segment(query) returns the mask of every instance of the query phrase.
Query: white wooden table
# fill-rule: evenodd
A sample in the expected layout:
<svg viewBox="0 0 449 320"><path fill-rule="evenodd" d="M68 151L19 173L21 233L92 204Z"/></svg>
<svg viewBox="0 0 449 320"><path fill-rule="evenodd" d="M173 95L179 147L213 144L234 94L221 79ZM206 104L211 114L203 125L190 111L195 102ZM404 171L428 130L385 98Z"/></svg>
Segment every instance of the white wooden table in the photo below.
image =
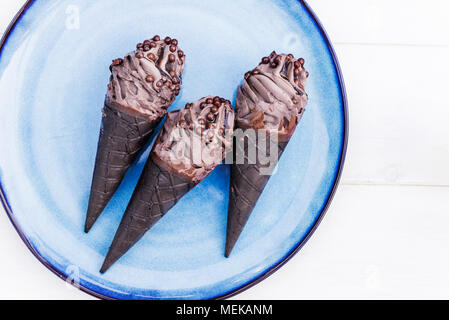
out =
<svg viewBox="0 0 449 320"><path fill-rule="evenodd" d="M343 179L330 210L315 234L298 255L279 271L263 282L240 295L236 299L338 299L357 298L366 299L449 298L449 37L449 2L445 0L308 0L323 23L335 46L345 78L350 108L350 139ZM5 214L0 213L0 250L3 254L0 265L0 299L14 298L25 299L89 299L89 296L66 285L36 260L19 238ZM0 5L0 34L4 30L25 0L3 0Z"/></svg>

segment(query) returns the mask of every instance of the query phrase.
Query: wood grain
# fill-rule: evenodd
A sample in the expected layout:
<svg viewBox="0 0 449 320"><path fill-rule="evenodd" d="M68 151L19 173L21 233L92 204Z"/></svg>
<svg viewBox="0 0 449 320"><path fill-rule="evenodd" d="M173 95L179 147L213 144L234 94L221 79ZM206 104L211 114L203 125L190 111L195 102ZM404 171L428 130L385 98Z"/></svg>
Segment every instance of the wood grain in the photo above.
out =
<svg viewBox="0 0 449 320"><path fill-rule="evenodd" d="M449 244L447 200L449 196L449 188L442 187L376 186L348 186L342 185L339 189L330 210L312 238L296 257L284 266L280 271L243 294L239 295L237 299L317 299L447 299L449 295L449 277L447 273L449 262L447 255Z"/></svg>
<svg viewBox="0 0 449 320"><path fill-rule="evenodd" d="M348 154L343 179L343 183L361 183L423 185L449 185L449 171L447 165L449 158L449 111L449 104L447 94L449 86L449 48L441 47L423 47L362 45L335 45L341 63L345 78L349 100L350 120L350 134Z"/></svg>
<svg viewBox="0 0 449 320"><path fill-rule="evenodd" d="M426 1L414 0L324 0L307 0L309 4L318 15L334 43L382 44L403 45L449 46L449 21L448 17L449 5L448 0L430 0Z"/></svg>
<svg viewBox="0 0 449 320"><path fill-rule="evenodd" d="M329 211L316 233L298 255L271 277L234 299L324 299L328 298L383 299L437 299L449 297L448 257L449 235L446 230L449 223L448 207L449 189L449 110L448 94L449 84L449 2L445 0L307 0L323 23L334 44L341 63L347 87L350 112L350 137L346 164L341 185ZM0 298L80 299L89 297L69 287L43 267L26 249L4 214L0 214L0 250L8 254L0 266ZM3 0L0 6L0 34L5 29L25 0Z"/></svg>

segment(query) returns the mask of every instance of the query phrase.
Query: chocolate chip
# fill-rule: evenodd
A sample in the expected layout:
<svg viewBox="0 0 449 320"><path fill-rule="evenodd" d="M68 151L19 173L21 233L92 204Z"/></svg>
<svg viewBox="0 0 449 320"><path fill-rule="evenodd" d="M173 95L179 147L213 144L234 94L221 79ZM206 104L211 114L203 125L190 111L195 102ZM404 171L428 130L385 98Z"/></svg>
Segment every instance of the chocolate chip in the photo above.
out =
<svg viewBox="0 0 449 320"><path fill-rule="evenodd" d="M275 63L280 64L282 60L282 57L278 55L274 60L274 62L277 62Z"/></svg>
<svg viewBox="0 0 449 320"><path fill-rule="evenodd" d="M148 56L149 59L153 61L156 61L157 59L155 54L153 53L149 53Z"/></svg>
<svg viewBox="0 0 449 320"><path fill-rule="evenodd" d="M215 119L215 114L214 113L210 113L207 115L207 119L210 121L214 121Z"/></svg>
<svg viewBox="0 0 449 320"><path fill-rule="evenodd" d="M117 66L122 64L123 63L123 59L119 58L118 59L114 59L112 62L114 66Z"/></svg>

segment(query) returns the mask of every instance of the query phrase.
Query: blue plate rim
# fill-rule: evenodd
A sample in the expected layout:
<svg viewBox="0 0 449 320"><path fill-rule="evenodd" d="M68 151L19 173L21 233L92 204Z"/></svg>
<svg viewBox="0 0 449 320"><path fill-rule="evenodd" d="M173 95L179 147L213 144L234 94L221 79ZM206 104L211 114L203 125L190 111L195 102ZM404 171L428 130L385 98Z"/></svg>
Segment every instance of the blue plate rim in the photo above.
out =
<svg viewBox="0 0 449 320"><path fill-rule="evenodd" d="M345 161L348 143L349 127L349 116L347 96L344 80L340 65L335 51L327 33L322 24L315 13L305 0L298 0L304 7L315 22L331 54L336 70L339 82L343 111L343 143L340 152L340 160L338 166L338 171L331 190L324 206L314 224L305 237L281 260L271 267L264 273L240 287L220 296L212 298L211 300L225 300L239 294L256 285L267 278L279 269L298 253L311 237L320 224L331 204L339 185ZM0 178L0 201L15 229L26 246L37 259L47 268L62 280L66 281L69 277L58 270L41 256L33 247L15 219L14 214L7 200L2 183ZM21 18L36 0L28 0L15 16L7 28L0 41L0 57L10 35ZM116 300L113 298L105 295L78 284L78 289L96 298L104 300Z"/></svg>

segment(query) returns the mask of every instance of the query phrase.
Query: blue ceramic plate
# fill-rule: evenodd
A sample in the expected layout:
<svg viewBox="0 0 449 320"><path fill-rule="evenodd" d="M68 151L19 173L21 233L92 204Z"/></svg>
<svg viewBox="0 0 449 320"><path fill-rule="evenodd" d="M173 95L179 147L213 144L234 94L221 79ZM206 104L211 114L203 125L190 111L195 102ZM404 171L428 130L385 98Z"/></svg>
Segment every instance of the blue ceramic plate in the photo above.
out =
<svg viewBox="0 0 449 320"><path fill-rule="evenodd" d="M247 0L243 1L201 0L59 0L47 1L28 1L3 38L0 62L0 176L4 206L19 233L36 257L62 278L74 277L84 291L103 298L134 299L204 299L228 297L245 289L272 273L297 252L313 232L330 202L341 171L346 145L346 109L343 82L333 50L321 26L305 3L292 0ZM263 56L274 50L305 58L310 75L307 89L310 99L307 111L251 217L230 259L224 259L229 169L222 165L185 197L145 237L103 276L99 269L148 155L148 149L132 168L102 216L88 235L84 234L83 227L96 151L103 103L112 58L123 56L139 42L155 34L176 36L187 56L183 90L171 109L177 108L206 95L218 95L232 99L245 72L253 68Z"/></svg>

